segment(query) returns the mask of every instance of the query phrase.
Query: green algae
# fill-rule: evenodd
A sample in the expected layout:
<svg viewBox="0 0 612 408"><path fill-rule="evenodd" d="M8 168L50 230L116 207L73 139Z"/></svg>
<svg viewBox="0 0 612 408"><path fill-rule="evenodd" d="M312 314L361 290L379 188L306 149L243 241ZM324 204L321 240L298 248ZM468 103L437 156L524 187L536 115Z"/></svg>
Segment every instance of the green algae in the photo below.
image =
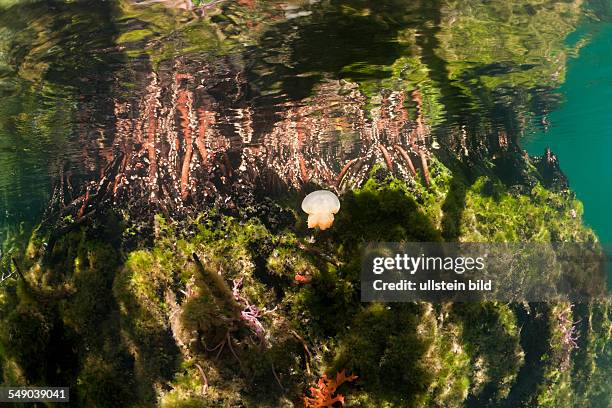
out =
<svg viewBox="0 0 612 408"><path fill-rule="evenodd" d="M466 193L466 205L463 214L461 238L469 242L519 242L523 241L540 242L587 242L596 240L594 233L583 225L581 217L583 213L582 206L570 191L552 192L539 185L534 186L528 194L510 194L501 183L495 183L485 178L479 178Z"/></svg>
<svg viewBox="0 0 612 408"><path fill-rule="evenodd" d="M531 401L540 406L562 406L568 401L584 401L587 395L603 395L601 381L588 387L571 379L582 373L584 380L604 378L600 367L609 339L609 312L601 312L595 304L579 311L594 322L581 328L585 341L578 351L559 350L559 305L542 310L540 352L527 351L520 327L528 321L521 305L494 303L456 304L364 304L359 301L360 246L369 241L442 241L450 235L461 241L512 241L595 240L594 234L580 223L581 206L569 192L548 190L537 184L523 194L510 190L492 176L479 177L472 183L456 176L438 160L431 159L431 188L417 180L401 181L377 166L363 186L342 195L342 208L331 230L316 233L312 244L302 218L272 230L263 219L224 215L214 210L178 224L156 216L153 240L128 249L109 237L130 229L129 220L110 214L106 223L81 227L58 238L43 262L38 260L47 238L41 231L32 236L24 263L28 284L14 280L1 299L0 316L3 326L0 344L3 378L31 384L58 381L58 367L61 379L74 386L77 401L93 406L112 406L108 393L113 388L115 402L173 407L208 405L291 406L320 375L344 370L359 376L356 382L342 386L347 406L461 406L467 401L491 404L506 401ZM259 317L266 334L264 341L227 306L235 300L223 298L192 260L195 252L206 269L218 273L229 290L236 279L242 279L241 295L264 313ZM64 362L49 359L48 353L61 341L70 349ZM540 378L536 388L518 387L528 377ZM571 367L561 371L559 362L570 356ZM538 357L537 377L528 364ZM463 197L465 205L459 214L455 208ZM308 278L308 282L295 281L296 274ZM20 333L8 342L9 333Z"/></svg>

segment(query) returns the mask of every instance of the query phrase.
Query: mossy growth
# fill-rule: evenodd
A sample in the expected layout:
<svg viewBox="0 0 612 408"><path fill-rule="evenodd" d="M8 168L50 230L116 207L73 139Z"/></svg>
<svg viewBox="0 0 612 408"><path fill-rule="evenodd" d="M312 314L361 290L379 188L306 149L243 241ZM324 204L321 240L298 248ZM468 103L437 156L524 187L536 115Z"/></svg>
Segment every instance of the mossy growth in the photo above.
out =
<svg viewBox="0 0 612 408"><path fill-rule="evenodd" d="M595 234L582 223L583 207L570 191L554 192L546 189L537 183L528 194L512 194L502 183L481 176L467 191L465 197L465 206L461 217L460 240L468 242L591 242L596 240Z"/></svg>
<svg viewBox="0 0 612 408"><path fill-rule="evenodd" d="M336 370L346 366L352 372L363 373L359 381L361 389L350 394L347 402L349 406L460 406L468 394L469 382L469 358L460 342L461 328L451 322L442 327L438 322L436 310L430 303L386 306L382 304L373 304L364 308L354 316L354 322L344 336L340 336L332 366Z"/></svg>
<svg viewBox="0 0 612 408"><path fill-rule="evenodd" d="M516 317L509 305L496 302L486 302L482 303L460 303L452 304L442 316L447 319L462 327L460 343L464 345L466 353L470 356L472 367L470 371L470 388L471 399L481 405L490 405L498 403L509 395L510 389L516 378L519 368L523 365L524 353L520 346L520 337Z"/></svg>
<svg viewBox="0 0 612 408"><path fill-rule="evenodd" d="M323 373L333 376L341 369L360 378L339 388L349 407L460 406L465 403L489 405L511 401L559 401L569 395L574 402L588 394L602 397L605 387L571 382L567 371L553 372L567 351L556 353L555 305L528 316L522 306L493 303L455 304L364 304L359 299L360 244L371 241L442 241L451 237L462 241L595 239L591 232L580 224L580 205L571 195L535 186L529 194L511 193L495 180L481 178L472 184L452 173L438 161L432 159L430 188L416 180L400 181L378 166L362 186L346 193L332 229L314 232L305 229L305 214L272 229L263 215L252 218L212 210L188 221L170 222L158 215L154 221L154 237L127 249L116 238L130 223L113 214L104 222L88 224L59 236L39 262L47 238L37 232L23 260L27 283L13 280L0 298L0 357L3 380L22 384L53 383L72 384L77 402L89 406L236 406L259 407L294 406ZM571 369L586 373L584 379L604 378L600 369L608 340L610 313L594 307L579 312L593 324L580 326L582 342L579 351L570 351ZM519 327L531 325L541 348L532 351ZM522 386L531 378L538 378L538 387ZM65 349L61 359L50 355Z"/></svg>
<svg viewBox="0 0 612 408"><path fill-rule="evenodd" d="M97 406L115 406L120 401L132 403L142 396L134 395L131 375L132 357L120 339L121 334L116 306L112 294L112 284L116 268L120 261L119 252L98 235L93 227L89 232L84 229L67 233L57 240L45 263L22 257L22 267L30 265L23 280L14 281L6 292L13 293L2 306L1 318L2 324L3 359L8 362L12 372L4 372L4 378L22 378L19 384L42 385L52 385L71 384L71 399L82 405ZM39 235L30 241L30 248L37 242L46 242L46 237Z"/></svg>

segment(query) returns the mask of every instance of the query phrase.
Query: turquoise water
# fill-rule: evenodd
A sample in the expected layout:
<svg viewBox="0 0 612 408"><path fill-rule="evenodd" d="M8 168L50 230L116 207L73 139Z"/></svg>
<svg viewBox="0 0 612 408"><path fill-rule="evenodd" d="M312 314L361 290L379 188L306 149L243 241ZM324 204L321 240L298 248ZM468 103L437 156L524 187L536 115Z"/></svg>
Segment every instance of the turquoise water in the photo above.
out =
<svg viewBox="0 0 612 408"><path fill-rule="evenodd" d="M566 173L572 189L583 203L585 211L585 222L595 230L603 243L612 243L612 217L610 213L612 196L612 172L610 168L612 147L612 24L605 24L597 27L590 42L581 50L578 58L569 61L566 81L557 91L563 95L564 101L559 108L548 115L549 126L547 132L540 132L527 138L523 146L532 154L541 154L547 145L559 158L562 170Z"/></svg>

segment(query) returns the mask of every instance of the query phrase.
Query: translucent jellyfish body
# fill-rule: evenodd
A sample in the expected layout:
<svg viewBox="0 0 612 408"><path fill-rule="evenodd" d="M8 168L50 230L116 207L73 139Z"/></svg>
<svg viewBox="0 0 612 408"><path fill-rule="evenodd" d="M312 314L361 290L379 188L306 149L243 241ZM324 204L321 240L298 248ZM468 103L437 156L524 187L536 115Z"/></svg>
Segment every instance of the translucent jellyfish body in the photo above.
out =
<svg viewBox="0 0 612 408"><path fill-rule="evenodd" d="M337 196L333 192L325 190L318 190L307 195L302 202L302 210L308 214L308 228L318 228L322 230L328 229L333 224L334 216L340 209L340 202Z"/></svg>

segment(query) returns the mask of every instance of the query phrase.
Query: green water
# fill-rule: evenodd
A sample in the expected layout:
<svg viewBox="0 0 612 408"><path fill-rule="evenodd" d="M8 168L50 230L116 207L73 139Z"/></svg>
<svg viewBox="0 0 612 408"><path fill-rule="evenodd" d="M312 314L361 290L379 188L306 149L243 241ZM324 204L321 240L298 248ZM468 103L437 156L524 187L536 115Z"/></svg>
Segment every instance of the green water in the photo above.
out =
<svg viewBox="0 0 612 408"><path fill-rule="evenodd" d="M612 218L610 213L612 196L612 173L610 166L612 147L612 38L612 24L599 25L590 42L581 50L578 58L570 60L565 83L557 91L563 95L564 103L547 117L550 124L548 131L537 133L526 138L524 146L531 154L541 154L548 145L559 158L562 169L569 179L570 186L584 204L586 223L596 230L602 242L607 243L612 242Z"/></svg>

